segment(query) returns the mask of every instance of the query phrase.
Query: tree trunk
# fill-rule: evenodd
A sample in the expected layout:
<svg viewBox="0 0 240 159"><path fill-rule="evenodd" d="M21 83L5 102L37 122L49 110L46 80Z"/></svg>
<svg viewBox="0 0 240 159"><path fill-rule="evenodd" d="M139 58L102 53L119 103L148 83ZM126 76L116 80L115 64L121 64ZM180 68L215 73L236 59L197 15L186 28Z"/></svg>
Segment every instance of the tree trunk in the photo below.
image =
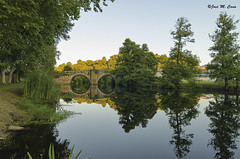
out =
<svg viewBox="0 0 240 159"><path fill-rule="evenodd" d="M229 79L225 78L225 87L224 85L225 92L227 90L228 84L228 80Z"/></svg>
<svg viewBox="0 0 240 159"><path fill-rule="evenodd" d="M22 81L21 80L21 78L18 72L17 74L18 82Z"/></svg>
<svg viewBox="0 0 240 159"><path fill-rule="evenodd" d="M13 73L14 72L16 68L14 67L12 67L9 73L8 83L10 83L8 84L12 83L12 79Z"/></svg>
<svg viewBox="0 0 240 159"><path fill-rule="evenodd" d="M238 95L238 89L239 85L238 78L236 80L236 92Z"/></svg>
<svg viewBox="0 0 240 159"><path fill-rule="evenodd" d="M7 69L3 68L1 70L1 82L2 84L6 84L5 75L6 70Z"/></svg>
<svg viewBox="0 0 240 159"><path fill-rule="evenodd" d="M14 72L16 73L13 73L13 77L12 82L14 83L18 83L19 82L18 75L19 77L18 73Z"/></svg>

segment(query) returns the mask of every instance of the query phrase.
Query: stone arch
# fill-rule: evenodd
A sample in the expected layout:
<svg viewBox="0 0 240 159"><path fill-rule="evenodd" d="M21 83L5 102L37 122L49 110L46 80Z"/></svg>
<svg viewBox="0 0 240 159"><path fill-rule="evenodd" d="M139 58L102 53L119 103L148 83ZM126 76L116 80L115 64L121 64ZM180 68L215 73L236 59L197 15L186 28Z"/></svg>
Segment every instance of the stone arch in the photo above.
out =
<svg viewBox="0 0 240 159"><path fill-rule="evenodd" d="M98 85L98 81L105 75L110 75L114 78L114 79L116 83L116 79L115 76L111 75L109 71L103 70L97 70L96 72L91 70L80 70L76 71L64 71L64 72L60 77L55 80L60 83L64 84L66 85L62 85L64 92L70 92L77 96L86 97L91 97L95 95L93 94L97 94L101 97L107 96L111 94L106 94L102 92L99 90ZM89 80L92 87L88 89L85 93L81 94L74 93L70 85L71 82L75 76L76 76L80 75L84 76ZM114 89L113 94L115 91Z"/></svg>
<svg viewBox="0 0 240 159"><path fill-rule="evenodd" d="M69 84L70 88L70 90L73 94L78 95L85 95L89 94L90 90L90 86L87 91L83 93L78 93L74 92L71 86L71 81L77 76L83 76L87 78L91 86L91 82L90 77L83 73L76 73L78 74L73 74L70 78Z"/></svg>
<svg viewBox="0 0 240 159"><path fill-rule="evenodd" d="M73 74L70 78L70 83L74 77L80 75L85 76L89 81L91 84L90 76L89 78L86 74L82 73L76 73L78 74Z"/></svg>
<svg viewBox="0 0 240 159"><path fill-rule="evenodd" d="M116 81L115 76L110 73L104 73L100 75L97 80L98 82L103 76L108 75L109 75L113 77L116 83Z"/></svg>
<svg viewBox="0 0 240 159"><path fill-rule="evenodd" d="M104 73L99 76L97 81L99 82L100 79L104 76L108 76L108 75L112 77L113 77L113 78L115 82L115 86L112 92L108 94L107 94L103 92L99 89L99 85L97 88L100 93L104 95L110 95L114 93L115 93L116 87L116 81L115 76L114 76L110 73Z"/></svg>

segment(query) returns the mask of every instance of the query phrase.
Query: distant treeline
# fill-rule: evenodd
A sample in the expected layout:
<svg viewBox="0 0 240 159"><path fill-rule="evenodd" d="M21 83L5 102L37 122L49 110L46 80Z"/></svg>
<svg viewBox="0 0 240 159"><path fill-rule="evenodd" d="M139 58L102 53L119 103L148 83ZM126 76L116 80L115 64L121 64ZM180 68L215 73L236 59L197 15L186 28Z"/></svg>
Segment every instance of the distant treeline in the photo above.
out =
<svg viewBox="0 0 240 159"><path fill-rule="evenodd" d="M65 65L65 63L61 64L53 69L56 71L61 71L78 70L86 70L91 69L108 70L113 70L117 67L116 66L118 55L112 55L107 61L106 57L104 57L100 60L94 60L96 61L91 60L83 61L79 59L76 64L72 64L71 62L67 62ZM158 60L158 70L162 66L168 61L168 58L166 54L161 55L155 54L155 56Z"/></svg>

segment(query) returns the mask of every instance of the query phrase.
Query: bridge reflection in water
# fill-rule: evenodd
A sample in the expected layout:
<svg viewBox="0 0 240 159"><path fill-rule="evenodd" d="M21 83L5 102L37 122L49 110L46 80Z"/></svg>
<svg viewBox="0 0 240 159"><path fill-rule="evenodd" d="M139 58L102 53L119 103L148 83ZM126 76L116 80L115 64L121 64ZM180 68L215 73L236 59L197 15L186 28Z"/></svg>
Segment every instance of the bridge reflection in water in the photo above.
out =
<svg viewBox="0 0 240 159"><path fill-rule="evenodd" d="M107 94L103 92L99 89L98 83L101 78L107 75L109 75L113 77L114 80L114 78L110 73L109 71L105 70L81 70L77 71L65 71L55 80L62 85L61 90L65 93L70 93L74 95L74 97L79 98L88 98L92 99L109 97L110 95L114 93L114 91L115 87L112 92ZM90 86L88 90L86 92L79 94L73 91L73 90L71 87L71 81L77 76L82 76L86 77L89 81L90 82Z"/></svg>
<svg viewBox="0 0 240 159"><path fill-rule="evenodd" d="M110 97L110 95L111 95L116 91L112 90L114 91L108 94L106 94L100 91L100 88L99 90L98 85L90 85L89 89L85 93L81 94L74 93L71 88L70 85L63 85L62 88L62 92L66 93L70 93L74 95L75 98L89 98L87 99L91 98L89 99L103 98Z"/></svg>

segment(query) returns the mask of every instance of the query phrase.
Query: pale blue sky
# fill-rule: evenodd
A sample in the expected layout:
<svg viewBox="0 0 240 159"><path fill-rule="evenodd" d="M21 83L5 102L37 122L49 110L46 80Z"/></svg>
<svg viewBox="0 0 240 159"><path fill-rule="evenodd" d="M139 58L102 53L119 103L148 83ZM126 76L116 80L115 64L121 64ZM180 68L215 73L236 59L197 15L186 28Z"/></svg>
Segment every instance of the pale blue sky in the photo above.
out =
<svg viewBox="0 0 240 159"><path fill-rule="evenodd" d="M68 62L76 63L78 59L85 60L94 60L101 59L104 55L107 59L112 55L117 54L125 39L129 38L139 44L148 43L149 50L156 54L169 54L170 49L173 45L173 41L169 31L173 30L177 19L182 16L187 18L192 25L192 30L194 33L195 43L188 44L186 48L190 50L200 58L202 65L208 63L211 59L208 50L213 44L208 35L213 33L216 28L216 24L215 23L221 11L226 12L230 15L235 15L235 20L240 19L240 0L115 0L115 3L109 3L108 7L103 7L103 13L97 13L92 11L86 13L82 12L81 17L75 24L70 34L71 39L67 41L62 40L58 45L58 49L61 53L60 60L57 61L57 65ZM225 5L227 8L218 8L212 9L208 8L208 5L214 5L216 6ZM228 5L235 6L237 8L227 9ZM237 26L237 31L240 32L240 22Z"/></svg>

